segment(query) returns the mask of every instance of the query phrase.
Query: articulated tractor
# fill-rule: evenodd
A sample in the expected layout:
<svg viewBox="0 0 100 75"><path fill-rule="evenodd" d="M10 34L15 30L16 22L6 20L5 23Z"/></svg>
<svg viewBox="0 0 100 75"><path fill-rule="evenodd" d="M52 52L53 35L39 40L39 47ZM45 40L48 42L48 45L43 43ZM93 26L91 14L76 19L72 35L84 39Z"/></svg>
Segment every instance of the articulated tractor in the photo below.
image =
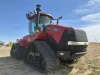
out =
<svg viewBox="0 0 100 75"><path fill-rule="evenodd" d="M26 14L27 19L29 20L29 34L25 36L21 39L17 39L17 43L14 43L11 49L10 53L11 57L13 57L18 60L23 59L24 63L25 63L38 70L42 72L50 72L58 69L60 64L60 61L63 60L73 61L80 58L81 56L85 55L87 50L86 49L88 45L88 41L87 36L85 31L78 29L76 29L72 27L63 26L59 24L59 20L63 17L60 17L56 19L51 15L50 14L41 12L41 5L36 5L36 11L34 13L30 12L31 13ZM53 20L56 20L57 23L55 24L54 25Z"/></svg>

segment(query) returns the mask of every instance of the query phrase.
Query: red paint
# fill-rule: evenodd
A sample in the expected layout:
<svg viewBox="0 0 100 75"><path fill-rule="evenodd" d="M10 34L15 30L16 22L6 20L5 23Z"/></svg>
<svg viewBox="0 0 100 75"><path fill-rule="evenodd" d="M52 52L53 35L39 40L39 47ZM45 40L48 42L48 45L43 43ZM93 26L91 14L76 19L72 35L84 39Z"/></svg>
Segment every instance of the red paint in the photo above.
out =
<svg viewBox="0 0 100 75"><path fill-rule="evenodd" d="M48 30L46 31L48 35L52 37L54 39L55 39L56 42L59 43L61 37L65 29L72 28L70 27L66 27L58 25L48 25L47 28L49 27L51 28L55 28L62 31L57 32L59 31L52 30Z"/></svg>
<svg viewBox="0 0 100 75"><path fill-rule="evenodd" d="M63 33L65 29L72 28L70 27L65 27L57 25L48 25L46 30L46 32L37 32L33 35L28 35L24 36L21 40L18 40L19 45L22 46L26 47L27 48L31 42L33 42L35 40L46 40L47 36L48 35L52 37L58 44L60 40ZM51 28L52 29L49 29L47 28ZM56 30L61 30L59 31Z"/></svg>
<svg viewBox="0 0 100 75"><path fill-rule="evenodd" d="M25 46L27 48L31 42L32 42L37 39L41 40L45 40L46 38L46 33L41 32L37 32L33 35L29 35L25 36L20 40L18 40L19 45L21 46Z"/></svg>

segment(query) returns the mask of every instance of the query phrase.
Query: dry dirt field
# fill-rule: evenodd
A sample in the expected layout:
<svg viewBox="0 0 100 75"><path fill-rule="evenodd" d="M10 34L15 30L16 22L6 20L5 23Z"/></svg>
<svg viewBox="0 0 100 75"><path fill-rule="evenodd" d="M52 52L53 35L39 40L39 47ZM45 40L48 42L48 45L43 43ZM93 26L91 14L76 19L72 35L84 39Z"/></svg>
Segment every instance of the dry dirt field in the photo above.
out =
<svg viewBox="0 0 100 75"><path fill-rule="evenodd" d="M87 54L83 57L81 57L79 61L76 63L71 65L67 64L61 65L61 70L60 68L59 74L58 73L52 74L50 75L96 75L100 75L100 44L98 43L93 43L89 45L87 49L88 49ZM6 47L1 47L0 50L0 75L44 75L44 74L37 71L32 68L31 68L28 66L24 64L22 60L16 60L10 57L9 52L10 52L10 48L8 47L4 48Z"/></svg>

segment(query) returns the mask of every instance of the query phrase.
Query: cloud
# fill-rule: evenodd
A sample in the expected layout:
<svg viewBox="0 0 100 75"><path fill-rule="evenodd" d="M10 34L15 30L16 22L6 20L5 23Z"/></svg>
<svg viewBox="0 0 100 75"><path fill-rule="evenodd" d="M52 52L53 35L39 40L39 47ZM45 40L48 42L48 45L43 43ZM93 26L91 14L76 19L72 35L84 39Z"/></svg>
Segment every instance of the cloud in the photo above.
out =
<svg viewBox="0 0 100 75"><path fill-rule="evenodd" d="M83 25L84 23L84 26L80 28L86 31L88 38L89 41L91 42L95 42L96 41L100 42L100 0L88 0L87 2L76 9L74 10L77 15L82 14L80 16L82 17L79 18L79 22L80 20Z"/></svg>
<svg viewBox="0 0 100 75"><path fill-rule="evenodd" d="M74 20L60 20L59 22L62 24L67 25L65 24L75 23L78 21Z"/></svg>
<svg viewBox="0 0 100 75"><path fill-rule="evenodd" d="M96 42L94 41L100 42L100 23L92 25L87 25L87 26L80 29L84 29L82 30L86 31L88 39L90 42Z"/></svg>
<svg viewBox="0 0 100 75"><path fill-rule="evenodd" d="M86 15L82 17L81 18L82 21L85 21L91 23L100 23L100 12L98 13L97 13Z"/></svg>
<svg viewBox="0 0 100 75"><path fill-rule="evenodd" d="M84 14L89 13L93 13L99 11L100 11L100 0L88 0L88 2L82 5L76 9L74 11L78 14L82 14L80 13Z"/></svg>

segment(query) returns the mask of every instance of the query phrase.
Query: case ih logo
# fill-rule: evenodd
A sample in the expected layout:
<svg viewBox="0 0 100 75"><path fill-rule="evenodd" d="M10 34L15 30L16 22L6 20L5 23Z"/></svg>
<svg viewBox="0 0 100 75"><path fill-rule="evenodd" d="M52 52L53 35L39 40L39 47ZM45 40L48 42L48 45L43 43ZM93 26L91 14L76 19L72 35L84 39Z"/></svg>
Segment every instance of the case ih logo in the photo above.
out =
<svg viewBox="0 0 100 75"><path fill-rule="evenodd" d="M55 28L51 27L46 27L47 30L57 31L58 32L62 32L62 30L60 29Z"/></svg>

